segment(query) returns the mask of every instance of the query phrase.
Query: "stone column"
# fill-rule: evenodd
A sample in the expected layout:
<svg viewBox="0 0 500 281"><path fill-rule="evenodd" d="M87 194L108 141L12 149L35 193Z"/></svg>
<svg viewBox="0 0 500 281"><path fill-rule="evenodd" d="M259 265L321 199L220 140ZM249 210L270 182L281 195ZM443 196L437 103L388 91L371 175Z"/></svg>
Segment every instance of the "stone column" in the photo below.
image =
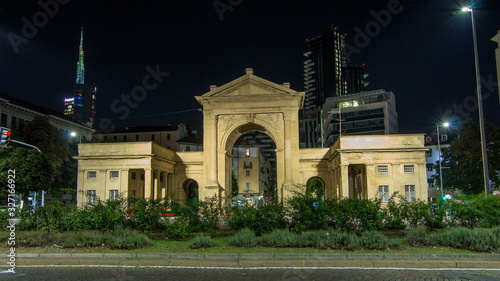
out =
<svg viewBox="0 0 500 281"><path fill-rule="evenodd" d="M144 180L145 178L144 187L144 199L152 199L153 193L152 194L153 182L153 176L152 169L144 169L145 173L145 175Z"/></svg>
<svg viewBox="0 0 500 281"><path fill-rule="evenodd" d="M120 178L120 186L119 195L126 199L128 198L129 194L128 195L129 187L129 170L127 169L119 171L121 175Z"/></svg>
<svg viewBox="0 0 500 281"><path fill-rule="evenodd" d="M80 170L79 168L78 172L77 181L77 204L78 206L82 206L86 203L85 200L85 177L86 171L84 170Z"/></svg>
<svg viewBox="0 0 500 281"><path fill-rule="evenodd" d="M217 144L217 122L218 118L214 113L205 112L204 120L204 126L207 126L204 131L204 162L205 172L207 173L205 187L219 187L217 176Z"/></svg>
<svg viewBox="0 0 500 281"><path fill-rule="evenodd" d="M160 171L156 170L154 170L153 173L153 199L159 199L160 191L160 187L159 183L160 177Z"/></svg>
<svg viewBox="0 0 500 281"><path fill-rule="evenodd" d="M292 156L292 144L293 140L291 138L291 123L292 123L290 114L284 112L284 157L285 171L284 188L291 188L295 184L293 180L293 170L294 160Z"/></svg>
<svg viewBox="0 0 500 281"><path fill-rule="evenodd" d="M341 184L339 197L340 199L345 198L349 198L349 165L341 165L340 170L341 168L340 175L340 186Z"/></svg>
<svg viewBox="0 0 500 281"><path fill-rule="evenodd" d="M367 183L365 189L366 187L367 195L368 199L377 198L378 188L378 186L376 186L375 179L375 165L373 164L368 164L370 165L366 165L366 175Z"/></svg>
<svg viewBox="0 0 500 281"><path fill-rule="evenodd" d="M97 178L98 184L96 188L96 196L102 200L105 200L109 198L106 195L106 194L108 190L107 186L108 176L107 170L99 170L97 174Z"/></svg>
<svg viewBox="0 0 500 281"><path fill-rule="evenodd" d="M278 148L277 150L276 148L276 166L277 164L276 171L276 190L278 198L279 201L283 201L283 199L289 194L285 194L284 186L285 178L285 166L284 151L282 148Z"/></svg>
<svg viewBox="0 0 500 281"><path fill-rule="evenodd" d="M173 195L179 191L175 190L174 181L174 174L172 173L168 173L167 176L167 180L166 195L172 196Z"/></svg>
<svg viewBox="0 0 500 281"><path fill-rule="evenodd" d="M167 196L168 188L168 175L170 175L166 172L161 172L161 180L162 178L161 185L161 193L160 191L161 198L163 198Z"/></svg>

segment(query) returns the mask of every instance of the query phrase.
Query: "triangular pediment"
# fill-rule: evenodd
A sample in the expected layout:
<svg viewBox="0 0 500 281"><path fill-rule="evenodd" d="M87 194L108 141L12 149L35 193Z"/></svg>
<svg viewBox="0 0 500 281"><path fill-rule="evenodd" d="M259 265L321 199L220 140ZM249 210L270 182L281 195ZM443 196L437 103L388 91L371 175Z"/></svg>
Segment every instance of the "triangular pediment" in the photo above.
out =
<svg viewBox="0 0 500 281"><path fill-rule="evenodd" d="M290 88L288 83L282 84L278 84L254 75L251 69L246 69L246 75L240 77L230 82L218 87L216 86L211 86L210 91L204 94L203 97L237 97L261 95L294 95L298 93Z"/></svg>

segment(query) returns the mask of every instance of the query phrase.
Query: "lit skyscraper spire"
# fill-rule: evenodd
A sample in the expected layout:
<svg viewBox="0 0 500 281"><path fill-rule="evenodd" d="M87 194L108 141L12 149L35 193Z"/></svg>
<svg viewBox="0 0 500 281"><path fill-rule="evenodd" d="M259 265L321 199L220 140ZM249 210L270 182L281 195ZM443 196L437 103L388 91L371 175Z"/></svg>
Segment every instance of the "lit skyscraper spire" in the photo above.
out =
<svg viewBox="0 0 500 281"><path fill-rule="evenodd" d="M79 51L79 59L77 63L77 67L76 84L80 84L83 85L84 83L85 70L84 61L83 39L83 26L81 29L81 37Z"/></svg>

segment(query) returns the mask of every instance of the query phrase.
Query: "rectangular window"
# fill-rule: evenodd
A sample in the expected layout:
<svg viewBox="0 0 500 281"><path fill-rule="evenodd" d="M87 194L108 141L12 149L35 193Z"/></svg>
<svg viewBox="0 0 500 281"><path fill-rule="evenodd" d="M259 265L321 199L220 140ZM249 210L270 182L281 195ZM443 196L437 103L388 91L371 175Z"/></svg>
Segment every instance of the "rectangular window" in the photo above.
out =
<svg viewBox="0 0 500 281"><path fill-rule="evenodd" d="M404 165L404 173L414 173L414 165Z"/></svg>
<svg viewBox="0 0 500 281"><path fill-rule="evenodd" d="M131 178L132 180L136 180L136 172L131 172Z"/></svg>
<svg viewBox="0 0 500 281"><path fill-rule="evenodd" d="M96 190L87 190L87 204L94 205L96 200Z"/></svg>
<svg viewBox="0 0 500 281"><path fill-rule="evenodd" d="M377 167L378 173L379 174L388 174L388 165L380 165Z"/></svg>
<svg viewBox="0 0 500 281"><path fill-rule="evenodd" d="M167 141L170 141L171 139L171 134L169 133L167 133Z"/></svg>
<svg viewBox="0 0 500 281"><path fill-rule="evenodd" d="M252 168L252 164L250 160L245 160L244 167L244 168L248 168L251 169Z"/></svg>
<svg viewBox="0 0 500 281"><path fill-rule="evenodd" d="M139 141L139 135L136 135L135 137L135 141Z"/></svg>
<svg viewBox="0 0 500 281"><path fill-rule="evenodd" d="M109 200L112 201L117 201L118 199L118 190L110 190L109 193Z"/></svg>
<svg viewBox="0 0 500 281"><path fill-rule="evenodd" d="M246 185L246 192L250 192L250 183L247 182Z"/></svg>
<svg viewBox="0 0 500 281"><path fill-rule="evenodd" d="M96 171L90 171L88 172L87 173L87 179L96 179Z"/></svg>
<svg viewBox="0 0 500 281"><path fill-rule="evenodd" d="M412 202L416 201L416 198L415 185L405 185L405 195L406 199L408 202Z"/></svg>
<svg viewBox="0 0 500 281"><path fill-rule="evenodd" d="M431 149L427 151L426 152L426 157L432 157L432 149Z"/></svg>
<svg viewBox="0 0 500 281"><path fill-rule="evenodd" d="M434 169L434 164L430 163L427 163L426 166L427 171L432 172Z"/></svg>
<svg viewBox="0 0 500 281"><path fill-rule="evenodd" d="M119 171L111 171L110 174L110 179L118 179L119 177Z"/></svg>
<svg viewBox="0 0 500 281"><path fill-rule="evenodd" d="M16 130L18 129L17 124L17 117L12 116L11 119L11 128L12 130Z"/></svg>
<svg viewBox="0 0 500 281"><path fill-rule="evenodd" d="M151 140L154 141L155 141L155 134L152 134L151 136Z"/></svg>
<svg viewBox="0 0 500 281"><path fill-rule="evenodd" d="M246 176L249 177L250 175L250 170L246 170Z"/></svg>
<svg viewBox="0 0 500 281"><path fill-rule="evenodd" d="M385 202L389 202L389 186L387 185L379 185L378 187L379 199L382 202L387 203Z"/></svg>
<svg viewBox="0 0 500 281"><path fill-rule="evenodd" d="M5 127L7 126L7 114L3 113L2 112L0 122L0 126Z"/></svg>
<svg viewBox="0 0 500 281"><path fill-rule="evenodd" d="M145 180L145 174L140 174L140 180L143 181Z"/></svg>
<svg viewBox="0 0 500 281"><path fill-rule="evenodd" d="M123 141L126 142L127 140L127 135L124 135L123 137Z"/></svg>

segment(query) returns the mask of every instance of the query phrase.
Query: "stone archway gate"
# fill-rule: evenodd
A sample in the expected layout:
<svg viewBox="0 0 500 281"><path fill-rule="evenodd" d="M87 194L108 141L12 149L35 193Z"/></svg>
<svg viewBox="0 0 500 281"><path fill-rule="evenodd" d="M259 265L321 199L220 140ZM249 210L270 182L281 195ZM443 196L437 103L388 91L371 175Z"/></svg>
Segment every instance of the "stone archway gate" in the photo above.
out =
<svg viewBox="0 0 500 281"><path fill-rule="evenodd" d="M300 181L299 162L299 118L298 113L303 104L305 93L291 90L289 83L277 84L253 75L253 69L245 69L247 74L220 87L211 86L210 91L196 98L203 107L204 129L203 133L204 143L203 155L204 175L204 183L200 188L200 198L210 197L215 195L225 197L229 195L231 184L231 168L232 148L237 139L246 132L257 131L267 134L276 144L277 185L279 198L286 196L294 184Z"/></svg>

